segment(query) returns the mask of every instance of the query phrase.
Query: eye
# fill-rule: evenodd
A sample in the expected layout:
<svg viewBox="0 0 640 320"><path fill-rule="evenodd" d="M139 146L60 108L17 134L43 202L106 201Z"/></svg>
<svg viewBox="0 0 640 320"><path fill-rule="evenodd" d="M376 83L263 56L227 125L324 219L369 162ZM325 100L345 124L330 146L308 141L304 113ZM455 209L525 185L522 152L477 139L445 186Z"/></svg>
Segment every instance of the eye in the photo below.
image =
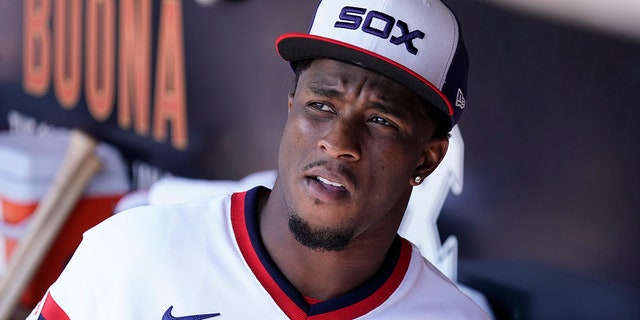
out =
<svg viewBox="0 0 640 320"><path fill-rule="evenodd" d="M372 116L369 121L374 123L386 126L395 126L393 123L382 117L378 116Z"/></svg>
<svg viewBox="0 0 640 320"><path fill-rule="evenodd" d="M319 102L312 102L308 105L311 107L319 111L327 112L331 112L334 113L333 107L325 103Z"/></svg>

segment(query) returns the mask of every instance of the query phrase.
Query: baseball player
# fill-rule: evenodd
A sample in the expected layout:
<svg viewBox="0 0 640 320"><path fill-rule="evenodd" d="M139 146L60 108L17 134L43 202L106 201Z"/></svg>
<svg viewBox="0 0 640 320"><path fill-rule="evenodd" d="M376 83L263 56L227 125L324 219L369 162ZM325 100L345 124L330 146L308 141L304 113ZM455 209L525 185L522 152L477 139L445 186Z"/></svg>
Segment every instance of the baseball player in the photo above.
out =
<svg viewBox="0 0 640 320"><path fill-rule="evenodd" d="M262 186L206 201L136 208L117 214L86 233L71 261L28 318L52 320L73 319L489 319L486 314L422 256L417 248L397 234L413 187L418 186L438 166L448 147L448 131L456 124L465 105L467 58L456 17L440 0L323 0L319 4L309 33L286 34L277 39L278 53L292 65L296 76L295 87L288 100L288 116L280 146L278 175L271 191Z"/></svg>

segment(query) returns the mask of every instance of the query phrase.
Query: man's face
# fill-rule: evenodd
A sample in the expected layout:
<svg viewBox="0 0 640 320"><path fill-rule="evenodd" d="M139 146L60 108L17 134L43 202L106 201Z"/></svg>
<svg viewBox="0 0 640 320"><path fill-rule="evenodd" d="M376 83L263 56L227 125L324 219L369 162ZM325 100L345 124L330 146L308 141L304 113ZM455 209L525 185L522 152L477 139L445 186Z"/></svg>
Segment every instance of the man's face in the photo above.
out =
<svg viewBox="0 0 640 320"><path fill-rule="evenodd" d="M290 216L289 225L296 239L309 248L327 250L341 250L354 238L366 233L374 234L391 221L398 222L402 218L411 190L410 182L417 173L425 174L426 162L434 162L426 148L434 131L431 122L420 108L424 108L417 96L404 87L374 72L352 65L328 59L314 60L300 75L295 94L290 95L288 117L280 147L279 166L279 181L284 193L284 202Z"/></svg>

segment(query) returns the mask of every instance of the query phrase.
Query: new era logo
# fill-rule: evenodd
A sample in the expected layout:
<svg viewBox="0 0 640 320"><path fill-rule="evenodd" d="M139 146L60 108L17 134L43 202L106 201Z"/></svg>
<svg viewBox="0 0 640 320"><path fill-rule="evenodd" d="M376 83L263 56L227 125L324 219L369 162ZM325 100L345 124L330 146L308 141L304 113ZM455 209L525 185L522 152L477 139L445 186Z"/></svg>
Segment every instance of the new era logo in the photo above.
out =
<svg viewBox="0 0 640 320"><path fill-rule="evenodd" d="M464 109L465 107L466 101L463 93L460 88L458 90L456 98L455 106L461 108L459 109Z"/></svg>

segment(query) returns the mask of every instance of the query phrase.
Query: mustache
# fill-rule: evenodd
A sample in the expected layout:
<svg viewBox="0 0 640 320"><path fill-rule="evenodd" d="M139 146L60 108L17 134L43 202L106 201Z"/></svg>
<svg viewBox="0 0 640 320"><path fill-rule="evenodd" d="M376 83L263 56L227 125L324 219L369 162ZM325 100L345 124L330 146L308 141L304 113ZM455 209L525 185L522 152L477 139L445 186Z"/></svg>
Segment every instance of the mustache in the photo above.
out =
<svg viewBox="0 0 640 320"><path fill-rule="evenodd" d="M315 167L328 167L334 171L338 171L341 175L345 176L354 187L357 187L357 181L354 172L348 167L340 163L335 166L330 166L328 161L324 160L320 160L310 163L303 167L303 171L309 170Z"/></svg>

